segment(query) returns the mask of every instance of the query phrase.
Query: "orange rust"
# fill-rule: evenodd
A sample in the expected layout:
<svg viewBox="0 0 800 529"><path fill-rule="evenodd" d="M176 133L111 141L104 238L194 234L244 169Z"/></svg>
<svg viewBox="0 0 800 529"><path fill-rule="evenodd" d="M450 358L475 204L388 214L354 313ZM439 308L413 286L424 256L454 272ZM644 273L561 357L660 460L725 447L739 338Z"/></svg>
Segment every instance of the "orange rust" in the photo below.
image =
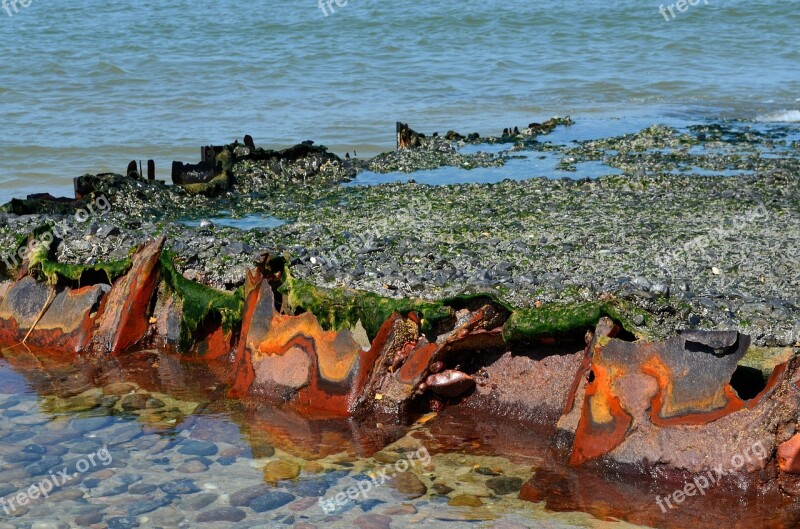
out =
<svg viewBox="0 0 800 529"><path fill-rule="evenodd" d="M563 415L570 413L573 409L577 392L581 384L591 367L593 357L590 345L587 345L584 351L584 355L576 375L574 376L572 384L569 391Z"/></svg>
<svg viewBox="0 0 800 529"><path fill-rule="evenodd" d="M426 372L435 355L439 350L439 346L434 343L427 343L417 348L416 348L397 372L395 376L398 381L405 384L416 385L422 378Z"/></svg>
<svg viewBox="0 0 800 529"><path fill-rule="evenodd" d="M612 393L612 379L605 367L596 364L591 368L595 379L587 385L583 408L576 432L569 463L575 466L608 453L621 444L625 439L633 419L621 406L620 399Z"/></svg>
<svg viewBox="0 0 800 529"><path fill-rule="evenodd" d="M246 353L247 345L247 337L249 333L252 319L260 297L260 288L263 280L259 272L251 273L248 269L244 291L245 302L238 348L235 355L232 382L228 395L234 398L240 398L246 395L255 378L251 355Z"/></svg>
<svg viewBox="0 0 800 529"><path fill-rule="evenodd" d="M120 353L143 339L150 327L147 312L160 275L159 258L164 241L164 235L141 248L134 257L132 266L128 273L116 281L107 296L103 312L98 318L98 324L94 336L96 345L102 350L114 354Z"/></svg>

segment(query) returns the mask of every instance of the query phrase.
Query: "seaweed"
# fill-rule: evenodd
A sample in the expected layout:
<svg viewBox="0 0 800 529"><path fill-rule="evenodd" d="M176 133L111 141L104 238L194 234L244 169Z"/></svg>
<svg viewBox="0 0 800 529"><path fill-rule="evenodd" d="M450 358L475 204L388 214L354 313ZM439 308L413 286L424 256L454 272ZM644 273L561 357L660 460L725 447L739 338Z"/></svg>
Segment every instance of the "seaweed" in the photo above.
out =
<svg viewBox="0 0 800 529"><path fill-rule="evenodd" d="M440 323L452 318L452 310L445 301L428 301L410 298L397 299L383 297L374 293L343 288L326 289L318 287L311 283L292 277L287 266L284 282L277 290L283 295L289 311L294 314L304 311L312 312L322 327L327 330L353 329L360 320L370 340L374 339L382 325L396 312L405 315L412 312L419 314L422 324L422 332L429 334L439 327Z"/></svg>
<svg viewBox="0 0 800 529"><path fill-rule="evenodd" d="M210 287L187 279L176 269L173 263L174 255L165 249L159 257L164 280L169 288L182 299L181 345L188 347L191 343L196 331L209 315L216 315L220 317L224 332L230 332L241 323L244 311L244 286L240 287L232 293L219 290Z"/></svg>

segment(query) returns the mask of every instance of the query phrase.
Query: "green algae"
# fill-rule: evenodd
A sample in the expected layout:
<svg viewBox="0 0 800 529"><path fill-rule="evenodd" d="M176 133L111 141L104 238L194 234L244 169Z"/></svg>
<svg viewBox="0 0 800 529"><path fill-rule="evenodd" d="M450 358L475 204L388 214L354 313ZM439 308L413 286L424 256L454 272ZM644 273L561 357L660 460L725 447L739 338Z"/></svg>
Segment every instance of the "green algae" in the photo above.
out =
<svg viewBox="0 0 800 529"><path fill-rule="evenodd" d="M210 315L218 316L221 320L223 330L228 333L241 323L244 311L244 301L243 286L232 293L221 291L187 279L176 269L173 263L174 256L171 252L164 250L159 258L164 281L175 294L182 299L181 339L181 346L189 347L198 328L206 319Z"/></svg>
<svg viewBox="0 0 800 529"><path fill-rule="evenodd" d="M427 301L410 298L396 299L383 297L374 293L343 288L325 289L308 282L294 278L287 267L284 281L278 290L284 297L288 309L293 315L301 311L311 311L325 330L353 329L358 321L361 322L370 340L374 339L381 327L395 312L405 315L414 312L420 314L423 333L430 334L443 322L453 318L453 312L444 301Z"/></svg>
<svg viewBox="0 0 800 529"><path fill-rule="evenodd" d="M572 303L547 303L538 308L516 309L504 325L503 335L507 342L525 342L540 336L557 336L584 329L593 329L601 317L608 317L621 325L625 330L632 331L638 329L632 319L635 313L641 314L644 318L645 312L628 306L617 300L607 302L595 301ZM641 333L634 332L637 338L642 338Z"/></svg>
<svg viewBox="0 0 800 529"><path fill-rule="evenodd" d="M76 283L80 286L84 283L90 284L96 282L97 277L103 277L109 284L113 284L114 280L123 275L130 269L132 263L130 258L90 264L79 264L61 263L50 259L50 242L39 240L38 244L31 251L28 256L29 260L28 268L33 276L43 280L50 285L57 285L67 283ZM36 238L36 232L41 228L37 228L32 235ZM43 233L50 228L45 226Z"/></svg>

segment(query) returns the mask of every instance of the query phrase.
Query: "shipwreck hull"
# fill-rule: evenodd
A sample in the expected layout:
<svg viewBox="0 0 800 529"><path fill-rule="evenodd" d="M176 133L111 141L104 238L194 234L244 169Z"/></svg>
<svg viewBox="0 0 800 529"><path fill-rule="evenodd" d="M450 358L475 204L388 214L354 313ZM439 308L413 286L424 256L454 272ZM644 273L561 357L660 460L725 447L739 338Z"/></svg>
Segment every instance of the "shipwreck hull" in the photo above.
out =
<svg viewBox="0 0 800 529"><path fill-rule="evenodd" d="M734 331L688 332L659 343L636 338L612 309L591 308L567 318L547 307L524 312L481 296L438 302L384 300L351 292L325 293L292 281L284 259L264 258L237 292L225 293L187 280L174 269L161 237L138 249L121 275L84 286L64 279L42 256L25 265L26 275L0 285L0 343L7 347L26 347L92 366L92 358L120 358L156 347L167 360L149 366L155 373L172 365L178 374L183 363L202 364L210 377L200 390L248 402L280 406L272 414L290 413L324 422L276 428L275 423L293 424L291 420L251 412L245 422L258 431L313 456L321 445L334 450L351 441L357 453L368 452L375 440L360 438L355 427L344 433L323 426L331 418L394 417L397 425L418 414L450 407L547 432L570 466L602 469L616 465L657 476L670 471L703 475L722 465L754 487L789 495L800 495L800 434L797 429L800 406L800 361L796 356L777 367L762 385L736 382L750 338ZM523 490L522 497L536 500L536 494Z"/></svg>

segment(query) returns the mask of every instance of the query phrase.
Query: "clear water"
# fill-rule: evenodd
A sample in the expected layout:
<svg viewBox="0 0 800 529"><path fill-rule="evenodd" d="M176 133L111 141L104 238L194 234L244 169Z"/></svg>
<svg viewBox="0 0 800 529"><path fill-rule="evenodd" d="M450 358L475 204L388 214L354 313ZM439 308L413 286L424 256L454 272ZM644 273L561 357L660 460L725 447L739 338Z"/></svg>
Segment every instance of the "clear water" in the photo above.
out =
<svg viewBox="0 0 800 529"><path fill-rule="evenodd" d="M503 128L568 114L579 120L596 119L598 132L617 131L618 118L642 118L648 125L667 117L694 122L701 118L730 117L779 121L798 120L800 11L795 2L780 0L717 0L695 6L668 23L658 12L658 2L582 0L577 2L504 0L401 2L353 0L326 18L315 0L258 0L245 3L223 0L206 5L188 1L47 2L35 0L12 17L0 10L0 42L4 42L0 73L0 198L41 191L72 193L71 179L86 172L123 171L131 159L156 159L158 178L168 179L171 160L197 161L199 145L228 142L249 132L260 145L278 147L313 138L340 154L356 149L362 156L394 147L394 121L403 119L422 132L452 129L497 134Z"/></svg>
<svg viewBox="0 0 800 529"><path fill-rule="evenodd" d="M221 211L222 216L205 219L188 219L180 222L186 226L195 227L200 226L202 220L206 220L211 221L214 225L230 227L246 231L258 228L274 228L286 223L284 221L277 218L261 214L251 214L240 217L234 217L230 216L230 212L225 211Z"/></svg>

